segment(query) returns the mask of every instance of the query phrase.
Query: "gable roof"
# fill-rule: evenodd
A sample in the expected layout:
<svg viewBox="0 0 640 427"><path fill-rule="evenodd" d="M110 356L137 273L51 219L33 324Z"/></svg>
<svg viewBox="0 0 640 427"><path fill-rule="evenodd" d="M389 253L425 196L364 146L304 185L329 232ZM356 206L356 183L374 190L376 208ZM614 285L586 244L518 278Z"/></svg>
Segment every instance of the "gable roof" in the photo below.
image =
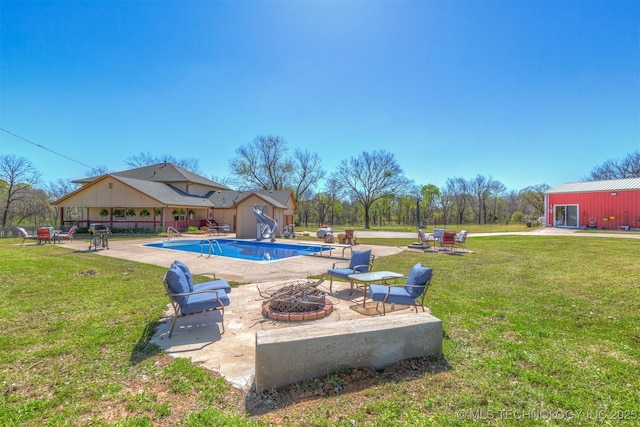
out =
<svg viewBox="0 0 640 427"><path fill-rule="evenodd" d="M176 188L171 185L160 182L155 182L120 176L115 175L113 178L122 182L127 185L148 196L157 200L165 205L178 205L202 207L212 207L211 201L207 198L202 196L194 196Z"/></svg>
<svg viewBox="0 0 640 427"><path fill-rule="evenodd" d="M548 191L549 194L560 193L594 192L633 190L640 190L640 177L636 178L629 178L612 180L577 182L562 184Z"/></svg>
<svg viewBox="0 0 640 427"><path fill-rule="evenodd" d="M282 208L286 208L289 200L292 194L290 190L284 190L266 191L262 190L250 191L238 191L231 190L227 191L217 191L208 196L209 199L215 208L228 208L236 205L254 194L275 207Z"/></svg>
<svg viewBox="0 0 640 427"><path fill-rule="evenodd" d="M166 162L108 174L115 177L131 178L151 182L168 183L188 183L199 184L207 186L211 186L223 190L230 190L230 188L201 176L178 166ZM101 177L90 177L88 178L80 179L72 182L84 184L93 182Z"/></svg>
<svg viewBox="0 0 640 427"><path fill-rule="evenodd" d="M78 193L86 191L103 180L110 178L120 182L127 186L136 190L157 201L162 205L186 206L203 207L213 207L211 202L207 197L191 195L169 184L158 182L148 181L108 174L106 174L94 180L53 202L55 206Z"/></svg>

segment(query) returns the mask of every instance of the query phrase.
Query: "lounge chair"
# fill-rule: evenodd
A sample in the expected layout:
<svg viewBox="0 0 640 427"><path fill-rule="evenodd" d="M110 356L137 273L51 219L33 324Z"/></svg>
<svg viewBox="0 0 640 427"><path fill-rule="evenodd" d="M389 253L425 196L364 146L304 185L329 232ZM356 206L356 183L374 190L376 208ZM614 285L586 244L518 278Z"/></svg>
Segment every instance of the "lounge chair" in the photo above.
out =
<svg viewBox="0 0 640 427"><path fill-rule="evenodd" d="M172 263L172 266L176 266L181 269L183 273L187 279L189 288L189 292L193 292L205 290L224 290L227 294L231 292L231 287L226 280L220 279L216 279L215 273L209 273L214 276L214 280L210 280L205 282L199 283L194 283L193 276L188 267L182 262L177 260Z"/></svg>
<svg viewBox="0 0 640 427"><path fill-rule="evenodd" d="M190 291L189 283L181 268L176 265L172 265L163 278L166 294L169 298L174 312L173 320L169 334L170 339L178 316L183 316L200 313L208 311L220 311L221 315L221 334L225 333L224 322L224 307L230 304L229 297L223 289L214 290L212 289L206 290Z"/></svg>
<svg viewBox="0 0 640 427"><path fill-rule="evenodd" d="M73 236L78 227L79 226L75 225L71 227L71 228L67 233L63 232L59 233L56 235L59 240L62 241L62 239L66 238L71 241L75 240L74 239Z"/></svg>
<svg viewBox="0 0 640 427"><path fill-rule="evenodd" d="M355 273L364 273L369 271L372 269L375 258L375 256L371 254L371 250L367 250L363 251L352 251L352 255L347 267L340 267L341 264L348 264L344 261L334 262L333 267L327 271L327 274L330 278L330 291L332 291L332 283L334 277L340 279L349 281L351 285L351 292L352 294L354 285L353 280L349 279L348 276Z"/></svg>
<svg viewBox="0 0 640 427"><path fill-rule="evenodd" d="M36 235L32 235L28 234L26 230L24 228L18 227L17 228L23 239L23 240L20 245L24 245L24 242L27 240L38 240L38 236Z"/></svg>
<svg viewBox="0 0 640 427"><path fill-rule="evenodd" d="M427 235L426 235L422 229L418 229L418 233L419 243L422 245L427 244L425 245L429 245L432 240L431 241Z"/></svg>
<svg viewBox="0 0 640 427"><path fill-rule="evenodd" d="M381 301L383 304L383 315L386 315L386 304L394 304L413 305L417 311L418 304L422 307L422 311L425 312L424 303L427 289L430 284L433 272L432 268L425 267L420 263L416 263L412 268L404 284L392 285L383 285L375 284L369 285L370 298L377 302L376 309L379 313L378 307Z"/></svg>

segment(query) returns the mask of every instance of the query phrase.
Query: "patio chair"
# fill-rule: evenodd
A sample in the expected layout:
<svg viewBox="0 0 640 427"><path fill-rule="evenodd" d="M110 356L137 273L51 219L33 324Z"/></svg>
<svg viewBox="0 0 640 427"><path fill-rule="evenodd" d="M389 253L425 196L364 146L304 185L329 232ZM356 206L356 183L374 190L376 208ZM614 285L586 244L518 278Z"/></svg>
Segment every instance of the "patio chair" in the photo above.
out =
<svg viewBox="0 0 640 427"><path fill-rule="evenodd" d="M424 244L429 245L437 243L442 244L442 237L445 229L434 229L432 234L426 235L422 229L418 229L418 235L420 244Z"/></svg>
<svg viewBox="0 0 640 427"><path fill-rule="evenodd" d="M373 284L369 285L370 298L377 302L376 309L379 313L379 303L383 302L383 310L382 314L386 316L386 304L394 304L413 305L418 313L418 305L422 306L422 311L425 312L424 301L428 286L430 286L433 271L432 268L425 267L420 263L416 263L412 268L404 284L397 284L387 285Z"/></svg>
<svg viewBox="0 0 640 427"><path fill-rule="evenodd" d="M210 311L220 311L221 315L221 334L225 333L224 322L224 307L229 305L230 301L225 291L221 289L215 290L211 289L207 290L190 291L189 284L187 278L181 269L177 265L172 265L163 278L166 294L169 298L174 312L173 320L169 334L170 339L178 316L185 316Z"/></svg>
<svg viewBox="0 0 640 427"><path fill-rule="evenodd" d="M468 234L467 230L461 230L455 237L455 242L454 247L459 247L465 251L466 253L467 251L466 246L465 246L467 235Z"/></svg>
<svg viewBox="0 0 640 427"><path fill-rule="evenodd" d="M73 241L73 236L78 227L79 226L75 225L71 227L71 229L67 232L66 233L64 232L58 233L57 236L60 241L62 241L62 239L67 238L68 240Z"/></svg>
<svg viewBox="0 0 640 427"><path fill-rule="evenodd" d="M453 251L456 241L455 236L456 238L456 233L454 232L449 232L445 231L443 234L441 245L445 247L445 248L448 247Z"/></svg>
<svg viewBox="0 0 640 427"><path fill-rule="evenodd" d="M354 282L347 277L350 275L356 273L364 273L369 271L372 269L375 258L375 256L371 254L371 250L365 250L363 251L353 251L350 261L348 263L348 267L346 261L340 261L334 262L333 267L327 271L327 274L330 278L330 291L332 291L332 286L333 278L341 279L350 282L351 288L351 293L353 293ZM344 267L340 267L340 265L345 265Z"/></svg>
<svg viewBox="0 0 640 427"><path fill-rule="evenodd" d="M23 239L23 240L20 245L24 245L24 242L27 240L38 240L38 236L36 235L32 235L28 234L26 230L24 228L18 227L17 228Z"/></svg>
<svg viewBox="0 0 640 427"><path fill-rule="evenodd" d="M423 244L429 245L432 240L429 239L429 238L422 229L419 228L418 230L418 234L419 242L421 245L425 245Z"/></svg>
<svg viewBox="0 0 640 427"><path fill-rule="evenodd" d="M186 278L188 283L189 288L189 292L193 292L205 290L224 290L227 294L231 292L231 287L226 280L220 279L216 279L215 273L206 273L214 275L214 280L211 280L199 283L194 283L193 276L188 267L182 262L176 259L171 265L177 267L182 271ZM205 276L203 275L196 275L199 276Z"/></svg>
<svg viewBox="0 0 640 427"><path fill-rule="evenodd" d="M41 244L50 243L52 242L53 236L52 228L48 227L38 227L37 230L37 244Z"/></svg>

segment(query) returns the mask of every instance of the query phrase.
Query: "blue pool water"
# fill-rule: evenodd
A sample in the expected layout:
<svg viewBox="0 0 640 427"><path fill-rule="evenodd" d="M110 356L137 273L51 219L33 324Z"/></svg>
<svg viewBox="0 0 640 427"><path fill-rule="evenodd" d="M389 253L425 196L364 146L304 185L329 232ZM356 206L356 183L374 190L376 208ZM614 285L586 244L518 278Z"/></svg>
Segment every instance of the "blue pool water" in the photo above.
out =
<svg viewBox="0 0 640 427"><path fill-rule="evenodd" d="M320 253L322 249L316 246L307 246L303 245L227 239L200 239L196 240L175 240L146 244L144 246L182 251L193 252L207 256L222 256L241 259L257 261L270 261L293 257ZM326 246L323 250L330 250Z"/></svg>

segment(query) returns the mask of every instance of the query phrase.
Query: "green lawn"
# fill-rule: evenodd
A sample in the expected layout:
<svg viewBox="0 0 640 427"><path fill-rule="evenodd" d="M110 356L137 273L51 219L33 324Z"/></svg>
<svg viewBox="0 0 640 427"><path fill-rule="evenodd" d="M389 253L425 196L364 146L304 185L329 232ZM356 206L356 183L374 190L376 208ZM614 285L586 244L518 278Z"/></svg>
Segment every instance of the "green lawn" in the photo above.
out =
<svg viewBox="0 0 640 427"><path fill-rule="evenodd" d="M567 425L619 424L636 425L640 416L640 267L640 240L560 236L500 236L468 239L467 245L475 252L458 256L412 252L377 259L375 268L408 271L418 260L434 268L433 284L427 298L434 315L444 321L444 357L415 361L413 371L391 366L367 382L347 383L341 393L311 399L286 401L259 412L245 404L244 395L217 376L182 359L173 360L146 342L167 303L161 283L163 268L74 251L53 245L20 247L17 239L0 239L0 285L4 294L0 304L0 426L79 425L160 426L181 425L248 425L323 426L466 425L478 420L496 425ZM393 240L393 245L412 243Z"/></svg>

